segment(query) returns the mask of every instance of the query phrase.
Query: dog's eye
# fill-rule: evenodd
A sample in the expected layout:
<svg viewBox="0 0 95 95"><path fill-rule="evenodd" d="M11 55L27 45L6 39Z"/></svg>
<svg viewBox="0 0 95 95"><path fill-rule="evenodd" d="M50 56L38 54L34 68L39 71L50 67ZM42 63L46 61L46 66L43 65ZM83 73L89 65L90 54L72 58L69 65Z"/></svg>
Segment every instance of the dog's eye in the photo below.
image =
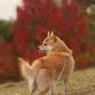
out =
<svg viewBox="0 0 95 95"><path fill-rule="evenodd" d="M46 43L43 45L48 45Z"/></svg>

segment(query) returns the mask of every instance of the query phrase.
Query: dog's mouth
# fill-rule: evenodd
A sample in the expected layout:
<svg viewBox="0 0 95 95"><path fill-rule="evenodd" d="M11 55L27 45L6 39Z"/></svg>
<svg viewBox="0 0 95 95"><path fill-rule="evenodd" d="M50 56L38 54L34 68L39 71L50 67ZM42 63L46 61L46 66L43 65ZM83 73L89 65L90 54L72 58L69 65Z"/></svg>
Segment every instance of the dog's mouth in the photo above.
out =
<svg viewBox="0 0 95 95"><path fill-rule="evenodd" d="M46 52L46 50L44 50L36 49L40 52Z"/></svg>

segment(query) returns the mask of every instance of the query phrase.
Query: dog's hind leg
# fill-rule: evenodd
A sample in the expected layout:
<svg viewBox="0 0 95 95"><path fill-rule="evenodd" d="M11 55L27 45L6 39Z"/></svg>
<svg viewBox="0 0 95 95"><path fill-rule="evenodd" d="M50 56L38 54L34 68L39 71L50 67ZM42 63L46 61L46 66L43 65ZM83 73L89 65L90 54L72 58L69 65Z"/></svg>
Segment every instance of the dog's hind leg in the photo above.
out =
<svg viewBox="0 0 95 95"><path fill-rule="evenodd" d="M33 84L33 88L31 94L31 95L35 95L34 94L37 89L37 84L35 80Z"/></svg>
<svg viewBox="0 0 95 95"><path fill-rule="evenodd" d="M49 91L51 87L52 83L49 77L45 77L45 79L43 78L40 80L39 78L39 83L37 83L38 85L38 87L40 91L38 95L41 95Z"/></svg>
<svg viewBox="0 0 95 95"><path fill-rule="evenodd" d="M52 84L50 91L50 95L54 95L53 86Z"/></svg>
<svg viewBox="0 0 95 95"><path fill-rule="evenodd" d="M40 70L38 74L36 79L37 81L37 85L40 91L41 92L37 95L41 95L49 91L52 85L52 76L50 72L51 71L49 71L45 68L44 68Z"/></svg>
<svg viewBox="0 0 95 95"><path fill-rule="evenodd" d="M44 87L44 89L40 91L38 95L42 95L50 90L49 89L48 87Z"/></svg>
<svg viewBox="0 0 95 95"><path fill-rule="evenodd" d="M37 84L35 80L33 83L33 85L31 85L30 90L30 94L28 95L34 95L34 94L37 89Z"/></svg>
<svg viewBox="0 0 95 95"><path fill-rule="evenodd" d="M68 95L68 89L67 91L68 83L68 77L64 79L64 95Z"/></svg>

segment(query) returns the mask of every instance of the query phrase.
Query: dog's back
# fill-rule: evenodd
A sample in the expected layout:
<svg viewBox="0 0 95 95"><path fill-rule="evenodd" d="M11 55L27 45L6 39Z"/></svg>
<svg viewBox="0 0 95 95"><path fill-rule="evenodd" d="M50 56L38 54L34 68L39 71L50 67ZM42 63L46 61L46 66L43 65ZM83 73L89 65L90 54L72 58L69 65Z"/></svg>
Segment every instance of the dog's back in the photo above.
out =
<svg viewBox="0 0 95 95"><path fill-rule="evenodd" d="M67 59L68 53L69 52L54 52L52 53L47 56L37 59L38 62L39 60L38 65L40 62L41 66L40 69L42 69L46 70L47 73L48 71L48 75L52 75L54 81L55 79L55 82L58 77L61 71L64 66ZM68 62L61 77L64 77L62 79L69 76L70 72L71 74L74 68L74 60L72 56L70 54Z"/></svg>

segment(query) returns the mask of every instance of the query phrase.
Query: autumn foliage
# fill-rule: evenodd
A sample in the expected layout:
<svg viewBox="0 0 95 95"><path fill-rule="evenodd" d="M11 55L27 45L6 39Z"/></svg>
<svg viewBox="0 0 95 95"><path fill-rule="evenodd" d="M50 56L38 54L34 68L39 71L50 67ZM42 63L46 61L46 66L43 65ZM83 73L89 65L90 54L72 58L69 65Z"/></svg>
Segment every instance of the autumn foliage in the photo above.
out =
<svg viewBox="0 0 95 95"><path fill-rule="evenodd" d="M0 82L6 82L14 80L12 81L18 81L19 80L19 76L18 78L19 75L18 72L18 68L16 58L15 52L14 48L12 44L8 44L4 42L3 41L0 45Z"/></svg>
<svg viewBox="0 0 95 95"><path fill-rule="evenodd" d="M0 48L1 48L0 51L2 51L3 55L1 55L0 62L2 66L2 70L0 70L0 81L1 80L3 76L1 73L4 74L2 73L8 74L6 73L4 68L8 68L7 69L8 73L10 74L10 78L6 78L4 75L4 80L5 78L9 80L11 80L9 79L14 77L14 76L19 78L18 73L17 63L16 60L16 56L19 56L29 60L30 63L35 59L41 56L43 56L37 52L36 47L40 44L41 44L43 40L46 36L48 30L50 31L54 31L54 33L64 41L69 48L73 50L73 54L75 58L76 62L76 67L79 68L86 68L93 65L92 60L88 60L93 56L89 53L93 52L93 49L92 49L87 45L86 36L89 32L87 29L87 25L85 20L85 16L81 13L79 5L73 0L72 0L71 4L67 4L69 3L65 0L62 0L61 5L58 7L56 3L52 0L23 0L23 6L21 7L17 7L17 18L15 22L16 23L14 27L13 36L13 43L8 45L4 44L6 43L1 43ZM5 61L3 58L4 56L6 59ZM14 72L14 74L12 73L9 72ZM3 45L5 45L4 47L3 49Z"/></svg>

